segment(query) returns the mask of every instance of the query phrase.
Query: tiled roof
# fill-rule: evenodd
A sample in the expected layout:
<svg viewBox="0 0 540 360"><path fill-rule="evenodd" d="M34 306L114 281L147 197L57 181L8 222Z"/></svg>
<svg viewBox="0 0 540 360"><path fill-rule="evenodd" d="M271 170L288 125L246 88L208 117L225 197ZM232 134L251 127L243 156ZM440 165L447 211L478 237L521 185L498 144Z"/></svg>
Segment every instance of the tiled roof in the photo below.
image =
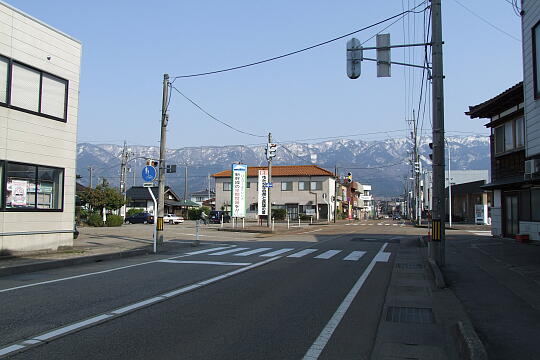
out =
<svg viewBox="0 0 540 360"><path fill-rule="evenodd" d="M133 200L153 200L149 192L146 187L138 186L134 186L127 190L126 195L127 198ZM171 193L176 199L180 198L167 186L165 186L165 193ZM155 186L150 188L157 199L158 196L158 188L159 187Z"/></svg>
<svg viewBox="0 0 540 360"><path fill-rule="evenodd" d="M496 96L480 104L472 106L469 106L469 111L464 113L472 118L489 118L523 102L524 101L523 86L523 82L520 82Z"/></svg>
<svg viewBox="0 0 540 360"><path fill-rule="evenodd" d="M272 166L272 176L278 177L293 176L329 176L333 177L335 175L330 171L326 170L316 165L292 165L290 166ZM258 170L264 170L268 167L262 167L258 166L250 167L248 165L248 177L258 177ZM231 170L225 170L214 174L213 173L212 177L217 178L231 177Z"/></svg>

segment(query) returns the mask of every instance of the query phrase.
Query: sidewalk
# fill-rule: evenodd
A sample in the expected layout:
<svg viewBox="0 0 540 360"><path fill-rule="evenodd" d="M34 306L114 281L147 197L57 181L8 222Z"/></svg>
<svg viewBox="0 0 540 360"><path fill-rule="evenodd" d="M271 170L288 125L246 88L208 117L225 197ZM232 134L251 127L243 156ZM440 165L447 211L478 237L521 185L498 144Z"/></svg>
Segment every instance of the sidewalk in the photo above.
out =
<svg viewBox="0 0 540 360"><path fill-rule="evenodd" d="M482 237L453 235L448 237L446 267L442 270L450 287L462 303L470 317L477 332L485 347L490 359L540 359L540 349L537 342L540 337L540 243L522 244L514 240L489 237Z"/></svg>

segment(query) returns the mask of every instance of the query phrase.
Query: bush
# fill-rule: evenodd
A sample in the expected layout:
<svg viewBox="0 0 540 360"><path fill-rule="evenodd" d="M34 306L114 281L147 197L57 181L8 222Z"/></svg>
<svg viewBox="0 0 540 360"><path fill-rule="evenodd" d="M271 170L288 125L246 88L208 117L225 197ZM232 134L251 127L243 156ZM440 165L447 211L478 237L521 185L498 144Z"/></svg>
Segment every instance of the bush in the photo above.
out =
<svg viewBox="0 0 540 360"><path fill-rule="evenodd" d="M120 226L122 225L124 221L122 216L112 214L108 214L106 218L106 223L104 224L108 227L113 227Z"/></svg>
<svg viewBox="0 0 540 360"><path fill-rule="evenodd" d="M132 208L127 211L126 216L131 216L145 211L144 209L138 208Z"/></svg>
<svg viewBox="0 0 540 360"><path fill-rule="evenodd" d="M103 227L104 225L104 223L102 219L102 215L99 213L93 213L89 215L87 219L87 224L90 226L99 227Z"/></svg>
<svg viewBox="0 0 540 360"><path fill-rule="evenodd" d="M310 221L312 217L311 215L301 214L300 215L300 220L305 221Z"/></svg>
<svg viewBox="0 0 540 360"><path fill-rule="evenodd" d="M204 207L193 208L189 209L188 212L188 219L191 220L200 220L202 212L204 211L206 215L210 215L209 214L211 210L209 207L202 206Z"/></svg>
<svg viewBox="0 0 540 360"><path fill-rule="evenodd" d="M285 220L286 216L286 209L272 209L272 217L276 220Z"/></svg>

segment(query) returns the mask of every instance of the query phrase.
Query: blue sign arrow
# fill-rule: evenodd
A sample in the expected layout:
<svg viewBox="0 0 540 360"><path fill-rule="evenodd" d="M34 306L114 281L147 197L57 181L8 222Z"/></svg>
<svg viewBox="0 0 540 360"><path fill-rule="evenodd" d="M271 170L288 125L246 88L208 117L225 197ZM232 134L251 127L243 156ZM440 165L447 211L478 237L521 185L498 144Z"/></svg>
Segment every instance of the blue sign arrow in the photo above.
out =
<svg viewBox="0 0 540 360"><path fill-rule="evenodd" d="M144 181L149 182L153 181L156 177L157 171L156 173L156 169L152 166L148 165L144 167L142 171L142 177Z"/></svg>

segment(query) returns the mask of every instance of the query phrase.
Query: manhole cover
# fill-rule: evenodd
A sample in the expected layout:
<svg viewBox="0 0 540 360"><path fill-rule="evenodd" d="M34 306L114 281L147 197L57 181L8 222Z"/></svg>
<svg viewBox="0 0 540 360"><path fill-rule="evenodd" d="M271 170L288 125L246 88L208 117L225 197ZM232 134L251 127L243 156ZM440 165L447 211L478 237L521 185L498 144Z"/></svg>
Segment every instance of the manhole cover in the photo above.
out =
<svg viewBox="0 0 540 360"><path fill-rule="evenodd" d="M435 322L432 310L431 308L400 307L390 306L387 311L386 317L386 321L394 322L399 323L433 323Z"/></svg>

